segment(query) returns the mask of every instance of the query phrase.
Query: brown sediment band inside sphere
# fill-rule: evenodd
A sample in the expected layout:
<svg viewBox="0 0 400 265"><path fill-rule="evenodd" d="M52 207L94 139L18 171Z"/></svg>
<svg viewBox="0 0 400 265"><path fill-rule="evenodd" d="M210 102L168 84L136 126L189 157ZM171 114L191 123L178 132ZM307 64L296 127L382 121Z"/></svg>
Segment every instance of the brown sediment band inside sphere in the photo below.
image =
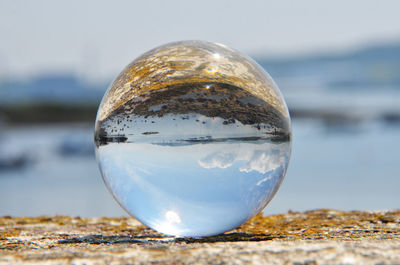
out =
<svg viewBox="0 0 400 265"><path fill-rule="evenodd" d="M202 83L187 83L167 86L167 87L146 93L127 102L112 112L111 116L122 114L133 114L146 117L151 116L161 117L167 114L185 114L194 113L203 115L207 117L217 117L225 119L232 122L236 120L245 125L262 124L270 124L278 129L282 132L287 132L289 126L282 114L266 102L256 97L250 93L240 88L231 85L220 83Z"/></svg>

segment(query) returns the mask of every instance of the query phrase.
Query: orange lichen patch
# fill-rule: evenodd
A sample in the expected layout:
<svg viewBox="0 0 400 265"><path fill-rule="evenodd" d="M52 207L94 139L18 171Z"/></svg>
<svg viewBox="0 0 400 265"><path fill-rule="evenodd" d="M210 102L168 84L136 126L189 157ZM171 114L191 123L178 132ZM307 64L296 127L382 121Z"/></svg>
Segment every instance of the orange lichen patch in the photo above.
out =
<svg viewBox="0 0 400 265"><path fill-rule="evenodd" d="M324 209L320 210L309 211L302 213L290 212L286 214L271 216L266 216L258 215L238 229L238 231L245 231L251 233L266 233L274 237L293 239L347 239L348 237L357 238L393 238L400 235L400 211L384 212L363 212L357 211L345 212L333 210Z"/></svg>

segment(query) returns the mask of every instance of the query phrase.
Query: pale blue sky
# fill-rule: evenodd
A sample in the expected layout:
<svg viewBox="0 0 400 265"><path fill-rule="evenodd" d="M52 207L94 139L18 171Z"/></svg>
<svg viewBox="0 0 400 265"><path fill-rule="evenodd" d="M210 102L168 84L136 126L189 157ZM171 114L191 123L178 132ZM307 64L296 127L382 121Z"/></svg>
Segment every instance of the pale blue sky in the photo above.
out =
<svg viewBox="0 0 400 265"><path fill-rule="evenodd" d="M1 0L0 5L0 76L25 77L49 71L68 71L90 79L107 80L120 72L125 65L142 53L156 46L172 41L191 39L199 39L223 43L250 55L287 56L300 53L311 53L318 50L343 50L381 41L393 41L400 40L400 1L396 0L379 1L367 0L346 0L324 1L314 0L292 1L287 0L265 1L220 1L214 0L192 1L175 0L163 1L109 1L89 0L85 1L71 0L67 1L47 0L24 1L20 0Z"/></svg>

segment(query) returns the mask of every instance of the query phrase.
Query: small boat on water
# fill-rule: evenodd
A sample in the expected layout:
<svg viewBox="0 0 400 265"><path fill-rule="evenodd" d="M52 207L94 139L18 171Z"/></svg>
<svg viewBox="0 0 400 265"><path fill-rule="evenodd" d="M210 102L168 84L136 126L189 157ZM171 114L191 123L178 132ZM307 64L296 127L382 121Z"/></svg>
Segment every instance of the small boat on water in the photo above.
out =
<svg viewBox="0 0 400 265"><path fill-rule="evenodd" d="M4 153L0 153L0 172L4 171L15 170L19 170L25 168L29 163L30 165L31 160L27 154L12 155L8 155Z"/></svg>
<svg viewBox="0 0 400 265"><path fill-rule="evenodd" d="M31 156L26 152L17 152L17 151L10 148L5 147L2 143L5 140L0 138L0 175L2 171L20 170L24 168L29 165L32 161ZM0 129L5 122L1 115L0 116Z"/></svg>
<svg viewBox="0 0 400 265"><path fill-rule="evenodd" d="M94 146L90 138L88 141L87 137L82 137L81 135L77 135L75 136L70 136L66 138L59 144L58 149L58 153L62 156L66 157L75 156L94 156Z"/></svg>

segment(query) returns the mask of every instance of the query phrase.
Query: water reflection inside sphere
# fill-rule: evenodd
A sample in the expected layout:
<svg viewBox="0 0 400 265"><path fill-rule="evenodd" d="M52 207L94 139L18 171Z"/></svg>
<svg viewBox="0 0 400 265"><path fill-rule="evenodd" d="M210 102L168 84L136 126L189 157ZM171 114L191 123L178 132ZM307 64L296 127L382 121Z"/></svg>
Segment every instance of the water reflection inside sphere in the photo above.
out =
<svg viewBox="0 0 400 265"><path fill-rule="evenodd" d="M235 228L262 210L273 197L280 185L286 172L290 155L290 121L287 109L280 92L268 74L249 58L223 45L198 41L187 41L164 45L146 53L127 66L110 87L102 101L97 116L95 137L97 158L104 181L115 198L126 211L146 225L165 234L180 236L203 236L219 234Z"/></svg>

